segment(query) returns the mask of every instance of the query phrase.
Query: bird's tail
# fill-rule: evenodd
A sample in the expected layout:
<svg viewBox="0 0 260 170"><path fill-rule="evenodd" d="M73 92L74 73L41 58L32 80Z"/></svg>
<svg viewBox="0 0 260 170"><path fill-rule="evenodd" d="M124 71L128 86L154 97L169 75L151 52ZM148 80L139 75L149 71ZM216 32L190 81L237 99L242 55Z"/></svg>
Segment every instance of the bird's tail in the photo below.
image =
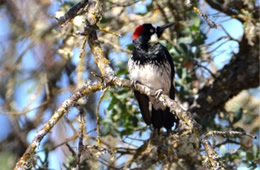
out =
<svg viewBox="0 0 260 170"><path fill-rule="evenodd" d="M176 127L175 125L176 129L178 127L179 119L174 115L170 112L169 108L167 108L164 110L159 109L157 110L152 107L152 123L155 129L159 129L163 127L164 127L168 130L166 131L170 131L174 124L175 123Z"/></svg>

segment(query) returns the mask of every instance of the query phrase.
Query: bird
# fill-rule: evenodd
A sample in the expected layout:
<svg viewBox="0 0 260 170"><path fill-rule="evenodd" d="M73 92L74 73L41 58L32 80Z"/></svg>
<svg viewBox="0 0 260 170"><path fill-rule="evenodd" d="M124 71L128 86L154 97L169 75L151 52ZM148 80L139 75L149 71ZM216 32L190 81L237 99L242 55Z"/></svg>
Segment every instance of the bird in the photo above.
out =
<svg viewBox="0 0 260 170"><path fill-rule="evenodd" d="M152 42L153 37L160 38L164 31L166 29L174 25L173 23L155 27L151 23L146 23L138 26L135 30L132 36L133 44L133 53L128 62L128 68L130 79L133 84L139 83L144 85L155 90L158 95L158 96L148 96L144 94L142 94L138 91L133 89L134 95L138 102L139 106L144 122L148 125L152 124L154 128L160 131L160 129L164 127L169 132L175 124L175 128L177 128L179 123L179 119L171 113L169 108L163 105L158 99L159 94L163 94L168 95L171 99L175 99L174 74L175 76L174 65L173 61L169 52L165 46L158 42Z"/></svg>

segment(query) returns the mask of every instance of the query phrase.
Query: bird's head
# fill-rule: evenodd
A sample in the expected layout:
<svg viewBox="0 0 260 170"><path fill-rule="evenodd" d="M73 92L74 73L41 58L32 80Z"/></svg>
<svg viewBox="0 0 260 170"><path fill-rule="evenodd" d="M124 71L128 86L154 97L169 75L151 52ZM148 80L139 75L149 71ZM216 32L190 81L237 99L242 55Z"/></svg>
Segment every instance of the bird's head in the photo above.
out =
<svg viewBox="0 0 260 170"><path fill-rule="evenodd" d="M170 27L173 26L173 23L168 24L161 26L159 26L155 28L152 24L146 23L142 25L139 25L135 30L133 34L132 39L133 41L138 40L142 42L146 43L150 41L151 37L156 36L158 38L160 38L165 29Z"/></svg>

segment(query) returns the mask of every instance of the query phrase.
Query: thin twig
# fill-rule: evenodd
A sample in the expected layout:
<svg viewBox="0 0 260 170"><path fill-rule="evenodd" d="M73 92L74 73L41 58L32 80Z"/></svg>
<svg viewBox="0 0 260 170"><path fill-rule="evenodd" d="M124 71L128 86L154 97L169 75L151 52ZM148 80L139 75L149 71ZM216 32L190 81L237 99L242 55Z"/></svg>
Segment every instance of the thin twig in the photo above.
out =
<svg viewBox="0 0 260 170"><path fill-rule="evenodd" d="M205 138L207 138L218 135L220 136L227 137L227 136L230 137L236 137L247 136L251 138L256 139L256 136L250 134L244 133L246 132L234 131L212 131L208 132L205 136Z"/></svg>
<svg viewBox="0 0 260 170"><path fill-rule="evenodd" d="M94 92L102 89L103 88L103 84L99 82L91 85L85 86L84 86L78 90L70 97L62 103L62 104L49 120L49 121L45 123L42 129L37 132L37 134L30 145L29 146L26 151L20 159L16 164L15 170L18 170L23 169L26 167L32 167L31 165L33 162L33 157L35 149L38 147L44 136L46 136L54 126L73 105L76 102L82 97L92 92Z"/></svg>
<svg viewBox="0 0 260 170"><path fill-rule="evenodd" d="M164 10L164 8L161 8L163 7L159 4L158 0L154 1L156 2L156 6L157 5L159 10L163 16L164 21L165 23L169 23L168 17L167 16Z"/></svg>
<svg viewBox="0 0 260 170"><path fill-rule="evenodd" d="M233 38L223 26L222 24L219 25L220 27L225 33L229 38L229 40L231 40L235 41L239 43L239 40Z"/></svg>
<svg viewBox="0 0 260 170"><path fill-rule="evenodd" d="M221 43L216 47L207 53L209 53L210 54L217 50L219 48L226 43L230 41L229 39L227 40L225 40L225 41Z"/></svg>
<svg viewBox="0 0 260 170"><path fill-rule="evenodd" d="M11 112L13 111L9 112L3 113L0 112L0 114L6 114L15 115L19 115L17 116L25 114L34 110L36 110L43 107L44 106L48 104L48 101L44 101L44 102L37 106L32 108L25 109L24 111L18 112ZM5 110L2 108L0 108L1 110Z"/></svg>
<svg viewBox="0 0 260 170"><path fill-rule="evenodd" d="M83 78L83 74L85 71L85 48L87 40L87 36L84 36L84 37L81 48L80 47L79 62L77 66L77 86L78 88L84 83Z"/></svg>
<svg viewBox="0 0 260 170"><path fill-rule="evenodd" d="M99 37L99 41L102 43L103 43L107 44L111 46L115 49L119 51L120 51L124 52L128 54L132 54L131 50L125 49L113 42L111 42L111 40L106 39L102 37Z"/></svg>
<svg viewBox="0 0 260 170"><path fill-rule="evenodd" d="M210 165L212 169L217 170L225 170L224 166L219 160L218 161L219 157L216 152L211 146L208 140L204 139L201 140L201 141L204 146L206 152L209 159Z"/></svg>
<svg viewBox="0 0 260 170"><path fill-rule="evenodd" d="M63 145L68 143L69 142L74 140L78 138L78 134L76 134L72 136L68 138L67 138L62 142L61 143L56 145L53 147L51 148L47 150L52 151ZM35 153L43 152L46 150L40 150Z"/></svg>
<svg viewBox="0 0 260 170"><path fill-rule="evenodd" d="M220 147L221 146L229 143L234 144L241 145L241 143L239 142L228 139L223 142L216 144L215 147Z"/></svg>
<svg viewBox="0 0 260 170"><path fill-rule="evenodd" d="M103 27L105 28L101 27L98 26L98 28L99 30L104 32L107 33L114 35L118 37L121 37L122 35L120 33L114 32L110 30L108 29L110 28Z"/></svg>
<svg viewBox="0 0 260 170"><path fill-rule="evenodd" d="M124 8L132 5L137 3L141 1L144 1L142 0L133 0L135 1L124 3L119 3L110 1L109 3L113 4L107 9L104 10L107 11L108 11L115 7L124 7Z"/></svg>
<svg viewBox="0 0 260 170"><path fill-rule="evenodd" d="M84 0L77 3L77 4L70 8L68 12L63 16L57 19L59 25L61 25L77 16L78 15L82 14L84 11L85 10L81 10L87 5L88 1L89 0Z"/></svg>
<svg viewBox="0 0 260 170"><path fill-rule="evenodd" d="M204 45L205 46L209 46L213 45L219 41L223 39L226 39L230 37L227 36L223 36L219 37L216 41L215 39L214 41Z"/></svg>
<svg viewBox="0 0 260 170"><path fill-rule="evenodd" d="M211 74L210 75L214 78L216 78L215 74L211 72L211 70L207 68L207 67L202 65L197 62L196 61L196 66L204 69L207 71L209 71L207 72Z"/></svg>
<svg viewBox="0 0 260 170"><path fill-rule="evenodd" d="M100 140L100 114L99 109L100 111L100 105L106 93L109 88L105 88L98 101L96 109L96 119L97 129L96 127L97 135L97 144L99 147L101 143Z"/></svg>
<svg viewBox="0 0 260 170"><path fill-rule="evenodd" d="M216 23L211 20L208 16L209 15L207 15L200 11L197 7L193 6L193 5L190 0L186 0L185 3L185 4L188 8L192 8L193 11L198 14L205 19L210 27L211 28L217 28L217 27Z"/></svg>
<svg viewBox="0 0 260 170"><path fill-rule="evenodd" d="M79 138L78 147L77 162L77 168L75 169L79 170L81 169L80 166L80 162L81 164L80 160L81 154L84 146L83 141L84 136L86 127L85 124L86 123L85 120L84 111L83 107L82 107L79 105L77 105L77 107L79 111Z"/></svg>

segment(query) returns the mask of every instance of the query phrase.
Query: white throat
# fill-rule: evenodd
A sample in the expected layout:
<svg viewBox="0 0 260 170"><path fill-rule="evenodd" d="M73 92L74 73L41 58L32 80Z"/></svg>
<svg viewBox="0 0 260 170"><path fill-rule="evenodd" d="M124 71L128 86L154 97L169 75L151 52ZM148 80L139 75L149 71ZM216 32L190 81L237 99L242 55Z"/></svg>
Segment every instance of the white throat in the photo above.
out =
<svg viewBox="0 0 260 170"><path fill-rule="evenodd" d="M156 34L152 34L151 39L150 37L149 43L156 43L160 40L159 39Z"/></svg>

